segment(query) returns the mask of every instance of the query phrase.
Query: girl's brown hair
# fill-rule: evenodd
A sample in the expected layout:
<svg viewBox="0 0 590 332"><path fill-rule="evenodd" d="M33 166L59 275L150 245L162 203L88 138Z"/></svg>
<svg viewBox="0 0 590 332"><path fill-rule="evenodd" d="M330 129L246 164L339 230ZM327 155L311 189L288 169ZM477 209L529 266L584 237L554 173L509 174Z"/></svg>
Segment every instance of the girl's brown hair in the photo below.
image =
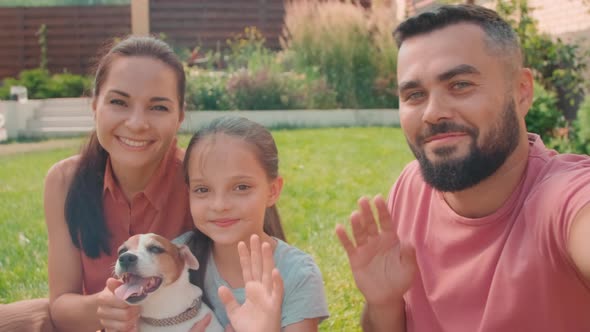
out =
<svg viewBox="0 0 590 332"><path fill-rule="evenodd" d="M242 139L253 147L258 160L265 171L269 179L275 179L279 176L278 169L279 160L277 147L271 134L264 126L242 117L221 117L214 120L206 126L202 128L193 135L188 145L183 163L185 178L188 185L189 179L188 173L190 156L195 146L205 138L219 133ZM200 263L201 268L196 271L191 271L191 281L198 286L203 286L207 262L211 249L212 240L197 229L194 229L194 235L188 244ZM267 208L265 212L263 229L266 234L280 239L286 241L277 207L274 205Z"/></svg>

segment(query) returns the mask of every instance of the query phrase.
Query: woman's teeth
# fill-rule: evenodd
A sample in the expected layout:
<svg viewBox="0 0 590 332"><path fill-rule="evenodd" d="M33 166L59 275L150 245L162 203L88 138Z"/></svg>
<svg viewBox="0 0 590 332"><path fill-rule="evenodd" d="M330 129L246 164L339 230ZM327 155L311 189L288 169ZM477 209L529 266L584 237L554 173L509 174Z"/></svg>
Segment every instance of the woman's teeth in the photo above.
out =
<svg viewBox="0 0 590 332"><path fill-rule="evenodd" d="M120 137L120 140L125 144L134 147L141 147L145 146L150 142L148 141L139 141L133 140L126 138Z"/></svg>

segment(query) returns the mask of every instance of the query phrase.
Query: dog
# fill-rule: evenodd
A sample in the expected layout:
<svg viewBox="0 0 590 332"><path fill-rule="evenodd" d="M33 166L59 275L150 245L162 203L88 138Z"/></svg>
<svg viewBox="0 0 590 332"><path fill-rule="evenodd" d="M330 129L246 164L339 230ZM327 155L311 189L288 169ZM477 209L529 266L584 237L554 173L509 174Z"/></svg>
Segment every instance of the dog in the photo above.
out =
<svg viewBox="0 0 590 332"><path fill-rule="evenodd" d="M141 316L139 322L139 331L144 332L156 331L177 332L188 332L194 324L202 319L207 313L211 313L212 319L206 330L208 332L222 332L223 328L210 308L201 301L202 291L199 287L190 283L188 269L198 270L199 266L198 261L186 245L177 245L161 236L151 233L134 235L127 240L118 250L118 257L115 267L115 275L125 283L115 289L115 295L130 304L141 306Z"/></svg>

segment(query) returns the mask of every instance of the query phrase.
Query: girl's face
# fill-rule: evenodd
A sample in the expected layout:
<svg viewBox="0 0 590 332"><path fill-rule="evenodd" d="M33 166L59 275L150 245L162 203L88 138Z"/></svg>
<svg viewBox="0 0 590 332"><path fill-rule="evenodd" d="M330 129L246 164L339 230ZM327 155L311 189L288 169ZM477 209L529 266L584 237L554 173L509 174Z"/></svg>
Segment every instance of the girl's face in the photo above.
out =
<svg viewBox="0 0 590 332"><path fill-rule="evenodd" d="M263 237L263 222L266 208L274 205L280 194L282 187L282 178L269 179L258 159L253 146L244 140L224 134L215 134L205 138L194 146L190 154L188 168L191 212L195 226L214 241L216 245L234 245L240 241L247 242L252 233Z"/></svg>
<svg viewBox="0 0 590 332"><path fill-rule="evenodd" d="M97 136L102 146L109 152L113 166L117 169L124 167L136 170L154 170L169 148L184 117L184 111L179 108L177 85L177 78L172 68L160 61L149 57L131 56L121 56L113 59L106 78L93 102L93 110L95 117Z"/></svg>

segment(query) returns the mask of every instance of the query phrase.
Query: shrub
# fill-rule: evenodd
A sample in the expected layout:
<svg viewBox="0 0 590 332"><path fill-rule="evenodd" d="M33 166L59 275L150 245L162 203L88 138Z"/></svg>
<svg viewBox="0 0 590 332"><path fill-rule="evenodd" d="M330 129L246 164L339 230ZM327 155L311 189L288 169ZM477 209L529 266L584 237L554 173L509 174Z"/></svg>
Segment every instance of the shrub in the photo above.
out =
<svg viewBox="0 0 590 332"><path fill-rule="evenodd" d="M534 94L533 103L525 119L528 131L539 134L544 142L549 142L553 135L556 128L561 127L565 124L562 115L557 108L557 100L554 94L545 90L541 85L535 82L534 87Z"/></svg>
<svg viewBox="0 0 590 332"><path fill-rule="evenodd" d="M292 109L303 108L304 102L304 97L297 80L292 78L290 73L278 73L265 69L256 72L252 72L245 70L240 70L232 74L227 83L227 90L231 97L235 106L241 110L269 110Z"/></svg>
<svg viewBox="0 0 590 332"><path fill-rule="evenodd" d="M587 66L587 60L588 52L582 52L578 45L566 43L559 39L554 40L548 35L539 32L535 20L530 13L533 9L528 7L528 0L500 0L497 4L497 11L509 21L518 34L521 41L525 65L533 69L536 79L548 90L556 93L557 106L568 121L574 120L580 104L584 97L583 85L584 81L583 73Z"/></svg>
<svg viewBox="0 0 590 332"><path fill-rule="evenodd" d="M394 39L392 37L392 33L396 27L396 23L392 18L396 14L385 8L379 8L378 1L372 4L373 8L369 17L369 28L372 33L374 44L376 48L375 57L375 61L378 69L378 73L374 83L374 87L377 100L376 105L380 107L395 108L399 108L399 97L397 94L397 79L396 74L398 49Z"/></svg>
<svg viewBox="0 0 590 332"><path fill-rule="evenodd" d="M84 95L88 95L92 84L89 77L67 73L63 73L61 74L56 74L52 76L48 87L46 88L48 95L47 97L79 97Z"/></svg>
<svg viewBox="0 0 590 332"><path fill-rule="evenodd" d="M65 97L79 97L89 90L91 85L91 81L88 77L66 73L51 75L47 70L36 68L37 69L24 70L19 73L18 79L12 78L8 78L3 81L3 85L0 89L0 99L9 99L10 86L26 86L29 99L39 99Z"/></svg>
<svg viewBox="0 0 590 332"><path fill-rule="evenodd" d="M588 154L590 154L590 97L586 97L579 110L578 111L578 117L573 124L571 133L569 138L571 143L568 147L570 152Z"/></svg>
<svg viewBox="0 0 590 332"><path fill-rule="evenodd" d="M578 117L567 130L567 135L555 138L550 141L548 145L549 147L553 148L562 153L569 153L590 154L590 97L586 97L585 101L581 105L580 109L578 111Z"/></svg>
<svg viewBox="0 0 590 332"><path fill-rule="evenodd" d="M379 6L367 14L362 7L353 3L331 0L320 2L307 0L288 2L286 6L285 23L281 42L286 52L286 63L291 63L294 69L316 78L312 75L320 75L336 93L336 99L340 106L348 108L391 106L391 91L386 98L380 98L383 89L377 89L384 86L391 87L391 77L395 77L396 50L391 33L393 22L391 13L378 16L384 9ZM387 84L379 84L384 79L389 80Z"/></svg>
<svg viewBox="0 0 590 332"><path fill-rule="evenodd" d="M200 72L196 75L188 77L187 84L187 89L186 98L188 109L193 110L228 110L234 108L232 104L229 96L226 90L226 86L227 78L224 73L218 72Z"/></svg>
<svg viewBox="0 0 590 332"><path fill-rule="evenodd" d="M582 153L590 154L590 96L587 96L581 106L578 112L578 117L575 122L576 136L576 143L578 148L577 150Z"/></svg>
<svg viewBox="0 0 590 332"><path fill-rule="evenodd" d="M17 79L9 77L3 80L1 85L0 86L0 100L8 100L10 97L10 87L13 86L19 85L19 81Z"/></svg>
<svg viewBox="0 0 590 332"><path fill-rule="evenodd" d="M235 70L244 68L253 71L258 71L267 68L276 69L271 67L275 66L274 53L265 47L265 39L261 32L255 27L246 27L243 32L233 36L233 38L226 41L229 47L230 53L228 57L228 68Z"/></svg>
<svg viewBox="0 0 590 332"><path fill-rule="evenodd" d="M304 82L302 87L304 96L305 106L306 109L334 109L338 107L337 99L337 95L335 91L331 88L328 85L324 79L315 79L317 80L306 79Z"/></svg>
<svg viewBox="0 0 590 332"><path fill-rule="evenodd" d="M335 92L321 79L311 79L302 74L291 72L281 73L265 69L254 72L243 69L228 75L222 72L201 71L190 76L187 81L187 92L186 96L188 109L195 110L229 110L233 109L250 110L298 109L332 109L337 107Z"/></svg>
<svg viewBox="0 0 590 332"><path fill-rule="evenodd" d="M25 70L20 72L18 77L18 81L12 82L16 85L19 85L27 87L28 92L28 98L33 99L41 99L46 98L49 93L48 89L49 89L51 77L48 71L43 69L37 68L38 69Z"/></svg>

